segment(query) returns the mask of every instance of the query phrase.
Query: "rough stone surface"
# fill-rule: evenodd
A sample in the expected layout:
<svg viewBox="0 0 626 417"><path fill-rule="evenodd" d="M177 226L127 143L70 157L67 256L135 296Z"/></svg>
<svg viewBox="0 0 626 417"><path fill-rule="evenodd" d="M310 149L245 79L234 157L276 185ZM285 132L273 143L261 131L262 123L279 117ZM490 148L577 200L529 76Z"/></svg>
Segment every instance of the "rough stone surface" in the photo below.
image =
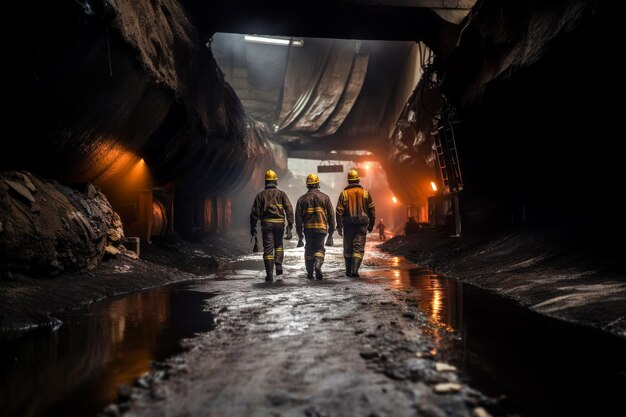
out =
<svg viewBox="0 0 626 417"><path fill-rule="evenodd" d="M459 392L462 388L463 387L459 384L455 383L439 383L434 386L433 389L435 393L442 394L454 393Z"/></svg>
<svg viewBox="0 0 626 417"><path fill-rule="evenodd" d="M105 196L92 186L87 186L87 192L82 192L62 185L54 181L41 179L28 172L5 172L0 174L0 260L0 270L11 271L40 276L52 276L62 272L73 272L95 268L104 254L109 230L113 230L116 237L124 235L121 227L114 227L113 222L119 223L119 217L113 210Z"/></svg>
<svg viewBox="0 0 626 417"><path fill-rule="evenodd" d="M491 417L491 415L485 408L481 407L476 407L472 412L473 416L476 417Z"/></svg>
<svg viewBox="0 0 626 417"><path fill-rule="evenodd" d="M436 364L435 362L435 369L439 372L456 372L457 368L456 367L446 363L441 362L437 362Z"/></svg>
<svg viewBox="0 0 626 417"><path fill-rule="evenodd" d="M107 255L114 256L120 254L120 250L115 247L111 245L107 245L105 248L105 252Z"/></svg>

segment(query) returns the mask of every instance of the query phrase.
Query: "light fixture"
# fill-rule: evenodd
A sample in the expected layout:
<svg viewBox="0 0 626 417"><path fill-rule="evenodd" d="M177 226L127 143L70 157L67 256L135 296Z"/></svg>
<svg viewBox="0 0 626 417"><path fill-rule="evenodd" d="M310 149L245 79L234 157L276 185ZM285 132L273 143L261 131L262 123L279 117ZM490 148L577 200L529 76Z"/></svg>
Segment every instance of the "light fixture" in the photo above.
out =
<svg viewBox="0 0 626 417"><path fill-rule="evenodd" d="M394 195L392 198L393 203L396 204L397 203L397 199Z"/></svg>
<svg viewBox="0 0 626 417"><path fill-rule="evenodd" d="M436 183L434 181L430 181L432 182L430 183L433 190L434 191L436 192L438 188L437 187Z"/></svg>
<svg viewBox="0 0 626 417"><path fill-rule="evenodd" d="M245 41L256 43L266 44L288 46L290 43L294 46L303 46L303 39L295 39L280 37L263 36L255 35L245 35L244 37Z"/></svg>

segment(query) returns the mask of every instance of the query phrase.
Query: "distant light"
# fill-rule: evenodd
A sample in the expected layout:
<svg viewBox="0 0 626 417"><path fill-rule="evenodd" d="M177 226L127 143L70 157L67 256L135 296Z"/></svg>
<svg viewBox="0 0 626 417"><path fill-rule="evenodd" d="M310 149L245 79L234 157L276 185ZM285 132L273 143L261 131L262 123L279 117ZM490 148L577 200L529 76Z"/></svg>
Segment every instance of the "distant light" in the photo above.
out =
<svg viewBox="0 0 626 417"><path fill-rule="evenodd" d="M394 204L397 203L397 198L394 196L393 195L392 200Z"/></svg>
<svg viewBox="0 0 626 417"><path fill-rule="evenodd" d="M368 170L370 168L370 164L368 163L365 164L365 169Z"/></svg>
<svg viewBox="0 0 626 417"><path fill-rule="evenodd" d="M286 46L290 44L290 41L293 46L303 46L304 41L301 39L296 39L292 40L288 38L283 38L264 36L248 35L244 36L245 41L256 43L276 45L281 45Z"/></svg>
<svg viewBox="0 0 626 417"><path fill-rule="evenodd" d="M336 154L339 153L335 150L332 150L328 153L332 154Z"/></svg>
<svg viewBox="0 0 626 417"><path fill-rule="evenodd" d="M438 187L437 189L437 186L434 181L430 181L432 182L430 183L433 190L433 191L437 191Z"/></svg>

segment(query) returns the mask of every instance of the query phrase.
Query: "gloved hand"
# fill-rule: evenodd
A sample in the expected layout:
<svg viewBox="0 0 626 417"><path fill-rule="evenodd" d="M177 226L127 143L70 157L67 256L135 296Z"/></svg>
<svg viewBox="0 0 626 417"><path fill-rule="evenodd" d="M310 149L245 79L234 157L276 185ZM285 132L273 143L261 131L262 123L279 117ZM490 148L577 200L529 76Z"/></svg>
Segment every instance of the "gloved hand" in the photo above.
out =
<svg viewBox="0 0 626 417"><path fill-rule="evenodd" d="M286 236L285 234L285 239L287 240L291 240L293 237L292 231L290 227L287 231Z"/></svg>
<svg viewBox="0 0 626 417"><path fill-rule="evenodd" d="M332 238L332 233L329 233L325 245L328 246L332 246L334 245L333 236Z"/></svg>
<svg viewBox="0 0 626 417"><path fill-rule="evenodd" d="M251 228L250 232L251 236L254 236L252 237L256 236L257 233L256 228Z"/></svg>
<svg viewBox="0 0 626 417"><path fill-rule="evenodd" d="M369 233L370 231L370 234L373 230L374 226L375 225L371 224L369 225L368 225L367 229Z"/></svg>
<svg viewBox="0 0 626 417"><path fill-rule="evenodd" d="M338 233L340 237L343 237L343 230L341 229L337 229L337 233Z"/></svg>

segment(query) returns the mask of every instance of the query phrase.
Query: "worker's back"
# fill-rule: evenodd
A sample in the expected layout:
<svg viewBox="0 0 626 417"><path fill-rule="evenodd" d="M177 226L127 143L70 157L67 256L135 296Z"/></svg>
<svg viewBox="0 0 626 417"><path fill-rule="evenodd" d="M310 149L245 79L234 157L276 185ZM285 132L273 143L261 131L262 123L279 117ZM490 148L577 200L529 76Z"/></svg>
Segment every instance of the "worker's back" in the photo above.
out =
<svg viewBox="0 0 626 417"><path fill-rule="evenodd" d="M345 188L340 196L338 204L338 212L345 218L351 218L353 224L366 224L370 223L371 215L374 205L371 197L368 192L364 190L362 186L358 184L351 184Z"/></svg>
<svg viewBox="0 0 626 417"><path fill-rule="evenodd" d="M257 194L253 206L253 214L259 219L267 221L279 221L283 222L285 219L285 210L289 216L291 210L291 206L285 192L275 187L268 187Z"/></svg>

